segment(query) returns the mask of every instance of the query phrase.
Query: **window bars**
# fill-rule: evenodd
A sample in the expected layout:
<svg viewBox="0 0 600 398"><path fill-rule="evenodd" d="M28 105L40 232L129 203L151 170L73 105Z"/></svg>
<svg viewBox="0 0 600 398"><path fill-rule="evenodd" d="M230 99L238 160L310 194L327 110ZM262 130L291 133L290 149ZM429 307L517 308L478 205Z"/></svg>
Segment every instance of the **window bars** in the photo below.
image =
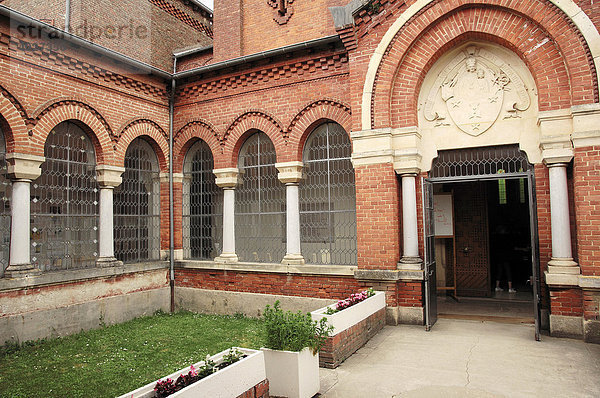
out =
<svg viewBox="0 0 600 398"><path fill-rule="evenodd" d="M235 231L236 239L236 252L240 261L251 262L265 262L269 263L280 262L286 253L285 240L285 186L278 179L277 171L275 167L276 157L275 148L266 134L258 132L248 138L240 150L238 165L240 170L239 185L236 191Z"/></svg>
<svg viewBox="0 0 600 398"><path fill-rule="evenodd" d="M221 254L222 244L223 197L223 191L215 183L213 156L210 147L203 141L197 141L189 150L185 158L184 167L183 196L183 242L184 258L188 259L211 260Z"/></svg>
<svg viewBox="0 0 600 398"><path fill-rule="evenodd" d="M518 145L504 145L502 146L495 146L439 151L438 156L434 161L429 176L432 179L454 179L480 177L497 177L500 172L505 176L523 176L532 170L532 166L528 162L526 154L518 149Z"/></svg>
<svg viewBox="0 0 600 398"><path fill-rule="evenodd" d="M95 165L95 153L91 142L83 130L72 122L63 122L55 127L50 133L45 143L45 155L46 159L41 168L41 176L32 183L31 192L31 228L32 261L40 270L45 271L79 268L94 267L98 254L98 229L99 193Z"/></svg>
<svg viewBox="0 0 600 398"><path fill-rule="evenodd" d="M158 160L151 146L141 138L137 138L130 144L125 156L125 169L121 185L115 189L114 202L114 223L115 257L124 262L134 262L160 259L160 186Z"/></svg>
<svg viewBox="0 0 600 398"><path fill-rule="evenodd" d="M12 193L11 188L11 181L7 175L7 166L5 158L6 154L6 148L4 134L0 127L0 277L3 277L5 269L9 266L9 254L11 230L11 214L10 201Z"/></svg>
<svg viewBox="0 0 600 398"><path fill-rule="evenodd" d="M300 202L301 250L306 262L314 264L326 264L353 265L357 263L357 248L355 180L354 170L350 161L352 151L350 139L344 129L336 123L327 123L320 126L312 132L306 142L303 155L305 180L299 185Z"/></svg>

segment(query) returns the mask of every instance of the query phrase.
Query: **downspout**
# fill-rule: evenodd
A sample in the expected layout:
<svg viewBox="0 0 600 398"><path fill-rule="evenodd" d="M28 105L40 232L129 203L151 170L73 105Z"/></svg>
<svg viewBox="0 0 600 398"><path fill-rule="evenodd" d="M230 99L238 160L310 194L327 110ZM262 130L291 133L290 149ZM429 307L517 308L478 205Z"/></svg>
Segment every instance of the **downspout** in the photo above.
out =
<svg viewBox="0 0 600 398"><path fill-rule="evenodd" d="M174 106L176 82L172 76L171 81L171 88L169 100L169 238L170 242L169 246L170 276L170 309L173 313L175 309L175 294L174 290L175 286L174 265L174 203L173 180L173 132ZM175 73L176 69L177 58L174 57L173 66L173 73Z"/></svg>
<svg viewBox="0 0 600 398"><path fill-rule="evenodd" d="M71 0L66 0L65 17L65 32L69 33L70 31L70 26L71 6Z"/></svg>

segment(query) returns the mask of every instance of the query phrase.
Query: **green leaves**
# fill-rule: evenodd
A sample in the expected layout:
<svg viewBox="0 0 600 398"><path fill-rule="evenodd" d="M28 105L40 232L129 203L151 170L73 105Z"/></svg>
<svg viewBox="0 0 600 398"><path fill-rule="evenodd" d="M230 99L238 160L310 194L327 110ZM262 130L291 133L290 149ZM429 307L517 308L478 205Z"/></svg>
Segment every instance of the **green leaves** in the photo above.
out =
<svg viewBox="0 0 600 398"><path fill-rule="evenodd" d="M333 330L333 326L328 325L326 319L323 319L319 322L313 321L309 313L304 314L300 311L294 313L290 311L284 312L280 307L279 301L276 301L272 307L267 305L264 312L264 319L266 335L266 347L270 349L292 351L300 351L306 347L310 347L314 354L319 351Z"/></svg>

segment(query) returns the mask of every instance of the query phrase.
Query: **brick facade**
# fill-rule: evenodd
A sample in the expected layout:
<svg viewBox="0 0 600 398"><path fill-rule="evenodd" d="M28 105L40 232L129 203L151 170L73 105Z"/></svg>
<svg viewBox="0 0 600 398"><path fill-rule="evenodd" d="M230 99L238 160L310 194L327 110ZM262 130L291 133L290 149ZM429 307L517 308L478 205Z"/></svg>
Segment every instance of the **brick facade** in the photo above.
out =
<svg viewBox="0 0 600 398"><path fill-rule="evenodd" d="M0 124L6 140L7 152L43 156L47 136L58 123L69 120L78 122L94 144L97 164L122 167L129 143L142 136L156 152L161 174L161 250L169 252L169 186L166 178L171 160L174 173L182 173L185 154L200 139L211 148L216 169L237 167L239 150L250 133L262 130L274 144L277 162L301 161L306 137L322 123L332 121L341 125L351 138L353 132L418 127L419 93L426 76L436 61L451 49L470 41L493 43L514 52L528 68L535 81L539 112L550 112L597 104L600 99L592 45L569 16L548 0L474 2L466 0L432 1L416 12L395 32L391 30L405 11L418 4L415 0L376 0L357 12L353 23L336 29L329 7L348 5L348 0L288 1L287 17L277 18L278 10L267 0L215 0L214 30L210 13L185 0L128 0L120 3L98 1L74 2L72 27L86 23L105 27L109 24L148 28L148 36L134 40L116 40L106 35L92 39L97 43L171 72L173 50L205 46L205 50L181 58L178 71L199 68L193 76L178 80L175 95L173 159L169 159L169 78L128 65L99 51L64 40L37 36L10 24L8 17L0 16ZM174 276L178 287L330 299L340 299L369 286L386 292L388 308L423 310L423 281L416 279L360 280L352 276L332 276L241 271L205 270L178 268ZM395 272L402 256L401 183L393 158L404 154L378 152L371 163L355 158L357 270ZM574 160L568 171L571 206L572 247L583 276L600 277L597 243L600 152L597 145L574 149ZM568 286L547 288L543 276L552 254L549 171L537 154L535 173L542 306L554 315L597 320L597 290ZM61 27L63 2L32 1L24 2L0 2ZM337 34L340 40L290 51L285 49L243 63L222 64L218 62ZM182 249L183 183L174 182L174 250ZM422 190L421 179L417 178L417 215L419 256L424 254ZM599 9L582 0L577 3L597 28L600 21ZM389 30L390 45L380 50L381 62L376 64L373 55ZM412 171L427 178L427 166Z"/></svg>

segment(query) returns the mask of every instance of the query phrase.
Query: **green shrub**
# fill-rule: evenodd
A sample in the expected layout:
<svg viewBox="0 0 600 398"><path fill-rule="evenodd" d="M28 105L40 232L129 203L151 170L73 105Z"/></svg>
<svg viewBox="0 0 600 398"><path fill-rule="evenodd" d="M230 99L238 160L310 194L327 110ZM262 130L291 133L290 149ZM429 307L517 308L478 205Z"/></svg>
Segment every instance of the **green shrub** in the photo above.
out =
<svg viewBox="0 0 600 398"><path fill-rule="evenodd" d="M277 300L272 307L267 305L264 312L264 320L266 335L266 348L277 350L296 351L300 351L308 346L315 355L321 349L326 339L331 333L334 327L327 324L327 320L323 318L319 322L313 321L309 313L303 314L300 310L296 313L289 311L285 312L279 307L280 303Z"/></svg>

